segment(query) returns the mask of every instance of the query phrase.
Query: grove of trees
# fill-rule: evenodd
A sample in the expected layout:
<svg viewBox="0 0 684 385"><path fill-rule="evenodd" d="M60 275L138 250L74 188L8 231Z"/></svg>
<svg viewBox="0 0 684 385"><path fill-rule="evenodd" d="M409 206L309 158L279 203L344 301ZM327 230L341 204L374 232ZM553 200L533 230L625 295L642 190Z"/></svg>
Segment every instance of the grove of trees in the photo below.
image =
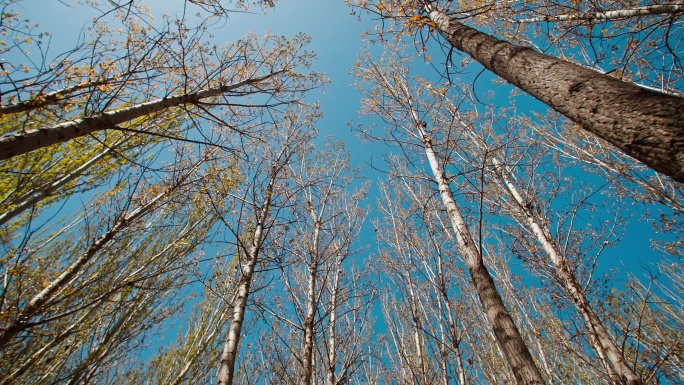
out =
<svg viewBox="0 0 684 385"><path fill-rule="evenodd" d="M684 1L346 0L351 19L371 23L351 69L357 100L337 127L326 127L321 117L333 107L318 102L330 79L313 69L316 58L307 35L282 36L277 29L262 37L248 31L236 41L220 40L221 31L246 13L270 13L289 0L177 0L170 15L136 0L65 1L61 3L90 15L76 45L55 53L60 33L45 30L30 17L36 0L0 0L0 247L0 384L481 384L684 384ZM351 149L374 155L363 164L352 162ZM336 134L347 123L356 138Z"/></svg>

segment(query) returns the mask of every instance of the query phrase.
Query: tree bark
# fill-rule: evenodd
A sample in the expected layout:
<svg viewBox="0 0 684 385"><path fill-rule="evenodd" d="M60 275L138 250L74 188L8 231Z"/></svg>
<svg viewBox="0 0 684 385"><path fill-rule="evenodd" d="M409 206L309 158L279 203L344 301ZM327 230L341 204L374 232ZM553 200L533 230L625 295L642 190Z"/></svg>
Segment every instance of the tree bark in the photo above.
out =
<svg viewBox="0 0 684 385"><path fill-rule="evenodd" d="M299 385L310 385L313 371L313 355L316 307L317 302L316 293L316 283L318 274L319 262L319 247L321 227L322 225L321 218L316 216L312 202L308 201L310 205L310 215L311 219L314 223L313 236L313 243L309 252L311 259L308 264L309 274L307 285L306 313L304 319L303 329L304 333L302 347L302 364Z"/></svg>
<svg viewBox="0 0 684 385"><path fill-rule="evenodd" d="M660 4L616 10L601 12L584 12L556 15L552 15L512 21L520 23L555 22L562 21L593 21L602 20L606 21L613 20L618 20L642 16L667 15L673 15L684 12L684 4L678 3L669 3L665 4Z"/></svg>
<svg viewBox="0 0 684 385"><path fill-rule="evenodd" d="M45 147L60 143L92 133L99 130L116 129L116 125L144 116L182 105L196 104L207 98L215 97L247 85L259 83L285 71L277 71L259 78L249 79L242 82L188 94L178 95L152 101L113 111L106 112L91 116L37 129L16 132L6 136L0 137L0 160L7 159Z"/></svg>
<svg viewBox="0 0 684 385"><path fill-rule="evenodd" d="M671 177L679 182L684 182L684 98L654 92L557 58L539 53L530 48L518 46L498 39L462 24L425 2L425 6L430 18L453 47L466 53L497 75L538 99L578 124L586 130L614 145L628 155L642 162L657 171Z"/></svg>
<svg viewBox="0 0 684 385"><path fill-rule="evenodd" d="M313 263L313 265L310 269L310 275L307 287L307 308L303 326L304 334L302 348L302 366L299 384L302 385L310 385L313 371L313 357L314 337L315 315L316 295L315 290L318 265L317 263Z"/></svg>
<svg viewBox="0 0 684 385"><path fill-rule="evenodd" d="M337 383L336 373L337 355L336 330L338 298L338 288L341 271L341 262L338 257L336 264L336 268L333 280L333 284L331 292L331 297L330 304L331 308L330 312L329 331L327 361L327 366L326 385L336 385Z"/></svg>

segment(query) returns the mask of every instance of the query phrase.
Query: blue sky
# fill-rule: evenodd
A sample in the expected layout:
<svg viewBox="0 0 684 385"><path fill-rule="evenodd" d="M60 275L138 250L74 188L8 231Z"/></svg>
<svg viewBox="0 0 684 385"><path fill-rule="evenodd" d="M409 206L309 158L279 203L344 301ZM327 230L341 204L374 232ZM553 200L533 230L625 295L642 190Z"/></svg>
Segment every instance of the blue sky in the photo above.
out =
<svg viewBox="0 0 684 385"><path fill-rule="evenodd" d="M360 92L353 87L354 77L349 73L363 44L361 34L374 26L374 22L369 15L362 15L362 20L358 21L358 15L351 15L343 0L330 0L306 1L282 0L264 16L258 9L255 14L245 13L236 13L219 29L212 31L215 42L219 44L235 41L248 32L254 32L258 36L271 32L289 37L302 32L312 37L312 42L308 49L316 53L319 59L314 63L313 70L326 73L331 80L324 92L314 91L308 98L320 101L324 115L318 125L321 137L332 135L334 139L344 141L350 150L353 164L377 163L385 150L378 144L363 144L347 125L349 121L371 123L371 118L359 118ZM25 0L19 4L24 8L23 15L40 24L39 29L52 32L52 54L59 53L72 47L78 39L84 25L93 17L83 6L70 7L58 1L34 0ZM624 239L616 248L606 250L602 262L603 270L614 268L638 272L641 264L655 263L660 256L649 248L648 237L652 232L649 223L639 222L627 227ZM183 0L154 0L146 2L151 6L153 14L174 13ZM517 104L520 109L532 108L542 113L546 108L528 97L518 100ZM496 87L505 90L506 86L492 86L490 76L483 76L477 83L477 91L483 93L490 87ZM366 167L366 176L375 182L383 175ZM507 92L499 92L495 103L511 104L507 98ZM430 53L436 66L444 59L441 52ZM363 242L373 245L372 231L369 231ZM371 196L368 203L375 207L375 198ZM476 74L478 70L471 70L469 76ZM375 251L372 246L368 252Z"/></svg>
<svg viewBox="0 0 684 385"><path fill-rule="evenodd" d="M361 34L374 26L377 22L369 15L357 12L354 16L343 0L305 1L282 0L265 14L256 8L251 12L237 13L211 33L216 45L235 41L248 32L254 32L258 37L269 32L290 37L302 32L312 37L312 42L306 49L315 52L318 58L313 65L313 70L326 73L331 81L324 91L315 91L308 96L312 101L320 101L324 116L317 125L322 139L330 134L334 139L344 141L350 150L353 164L370 164L379 165L384 149L378 144L369 143L363 144L346 124L350 122L369 124L373 119L358 116L360 92L353 87L354 77L349 72L363 46ZM52 32L51 53L57 54L74 46L94 15L85 7L74 5L75 1L24 0L19 3L23 15L40 24L38 29ZM628 227L624 241L614 249L606 251L606 258L623 261L610 266L624 270L623 263L630 270L640 264L653 262L657 257L650 248L647 239L644 235L652 232L650 224L640 222ZM475 87L479 95L493 88L499 88L496 99L491 102L504 106L510 105L507 95L507 86L496 86L491 83L492 76L486 74L478 79ZM152 14L158 17L163 13L178 14L183 0L153 0L145 2L150 6ZM517 100L518 109L532 109L542 113L546 106L528 97L524 97ZM366 166L366 176L372 180L381 179L383 175ZM444 55L440 52L428 52L437 66L442 62ZM472 69L464 76L472 78L480 70ZM375 206L374 198L370 197L369 204ZM366 239L370 244L374 243L372 239ZM652 256L646 260L645 255Z"/></svg>
<svg viewBox="0 0 684 385"><path fill-rule="evenodd" d="M370 15L353 15L343 0L305 1L280 0L274 9L269 9L266 14L255 8L253 13L236 13L219 28L211 32L217 44L235 41L248 32L254 32L258 36L271 32L289 37L301 32L313 37L308 49L315 52L318 58L313 66L313 70L326 73L331 80L324 92L314 91L309 98L320 102L324 116L317 126L322 138L331 135L334 139L344 141L350 150L353 164L378 164L384 150L377 144L369 143L363 144L347 126L348 122L369 124L373 119L358 116L360 92L353 88L354 78L349 72L363 45L361 34L377 24ZM33 22L40 23L39 29L52 32L51 53L56 54L73 47L92 18L92 12L85 7L74 5L75 1L23 0L19 4L20 11ZM649 243L644 235L652 232L650 224L642 222L628 227L625 239L616 249L606 251L606 257L618 259L631 268L646 262L654 262L653 258L644 259L643 255L658 256L650 250ZM147 0L153 15L159 16L164 13L178 14L183 0ZM490 77L487 73L477 81L476 90L483 95L490 87L506 90L506 86L493 86ZM519 109L532 109L542 113L546 107L528 97L517 100ZM506 92L498 92L494 104L510 105ZM365 172L370 180L382 178L381 174L367 167ZM438 67L443 58L442 52L429 52ZM479 71L473 68L465 77L471 77ZM369 204L374 205L374 199L370 198Z"/></svg>

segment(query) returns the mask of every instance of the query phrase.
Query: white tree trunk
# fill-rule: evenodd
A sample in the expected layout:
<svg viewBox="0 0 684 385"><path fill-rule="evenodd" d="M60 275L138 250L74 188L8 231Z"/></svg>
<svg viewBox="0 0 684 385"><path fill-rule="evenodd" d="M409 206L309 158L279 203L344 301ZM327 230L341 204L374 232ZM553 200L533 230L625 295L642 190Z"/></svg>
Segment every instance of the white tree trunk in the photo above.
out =
<svg viewBox="0 0 684 385"><path fill-rule="evenodd" d="M492 158L492 162L497 169L505 187L516 203L517 210L524 216L528 226L532 231L553 264L556 272L566 290L570 295L576 307L583 318L592 337L596 342L595 347L600 357L607 357L613 372L619 377L613 379L617 383L625 382L630 385L636 385L641 384L641 380L626 363L617 346L587 299L585 294L568 265L564 256L559 252L547 227L540 225L517 189L511 181L505 166L496 158Z"/></svg>
<svg viewBox="0 0 684 385"><path fill-rule="evenodd" d="M217 377L218 385L232 385L235 372L235 363L237 358L239 343L252 281L254 272L265 236L264 232L266 221L269 215L273 190L275 182L273 174L272 178L269 182L266 193L266 198L259 214L258 220L249 246L245 252L247 259L247 264L240 265L241 271L241 276L238 287L236 296L233 302L233 314L226 341L222 350L219 369Z"/></svg>
<svg viewBox="0 0 684 385"><path fill-rule="evenodd" d="M449 186L432 147L432 139L417 124L428 160L439 189L440 195L458 242L458 248L470 272L471 279L477 291L480 302L485 310L497 340L519 384L541 384L545 383L527 347L502 300L496 288L493 280L483 262L481 254L476 245L456 204Z"/></svg>

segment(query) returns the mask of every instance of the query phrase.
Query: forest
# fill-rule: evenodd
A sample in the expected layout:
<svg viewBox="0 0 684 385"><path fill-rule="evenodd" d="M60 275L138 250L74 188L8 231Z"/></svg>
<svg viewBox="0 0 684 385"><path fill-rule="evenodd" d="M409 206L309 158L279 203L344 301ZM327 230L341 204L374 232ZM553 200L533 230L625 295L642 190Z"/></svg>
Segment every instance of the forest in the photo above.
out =
<svg viewBox="0 0 684 385"><path fill-rule="evenodd" d="M0 0L0 384L444 384L684 384L684 0L348 0L296 2L289 0L59 0L49 6L41 0ZM288 7L317 9L303 18L285 17L288 29L268 18ZM318 59L315 46L349 59L349 66ZM68 10L70 16L50 15L53 5ZM269 24L269 34L255 33L259 23ZM335 24L342 18L363 32ZM308 22L320 22L307 35L303 30ZM315 35L326 23L334 33ZM75 41L65 38L76 27Z"/></svg>

